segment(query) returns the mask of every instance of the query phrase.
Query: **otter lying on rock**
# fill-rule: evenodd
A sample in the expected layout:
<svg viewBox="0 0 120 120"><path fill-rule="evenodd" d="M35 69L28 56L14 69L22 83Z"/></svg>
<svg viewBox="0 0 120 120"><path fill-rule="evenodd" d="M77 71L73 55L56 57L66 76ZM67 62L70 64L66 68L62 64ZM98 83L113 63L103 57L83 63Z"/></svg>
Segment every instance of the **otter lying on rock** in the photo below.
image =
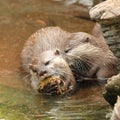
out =
<svg viewBox="0 0 120 120"><path fill-rule="evenodd" d="M65 84L60 85L62 86L60 87L67 91L75 91L76 87L76 80L83 78L100 79L104 79L110 77L115 74L117 73L116 66L116 58L111 51L110 51L103 38L97 38L89 34L82 32L74 33L70 33L65 31L58 27L47 27L39 30L30 37L27 41L22 51L21 57L22 59L22 66L25 71L26 72L31 75L30 83L33 88L38 89L39 89L39 85L40 81L47 78L51 76L58 76L63 79ZM53 93L55 92L51 91L57 89L56 84L54 83L46 85L48 86L46 93Z"/></svg>

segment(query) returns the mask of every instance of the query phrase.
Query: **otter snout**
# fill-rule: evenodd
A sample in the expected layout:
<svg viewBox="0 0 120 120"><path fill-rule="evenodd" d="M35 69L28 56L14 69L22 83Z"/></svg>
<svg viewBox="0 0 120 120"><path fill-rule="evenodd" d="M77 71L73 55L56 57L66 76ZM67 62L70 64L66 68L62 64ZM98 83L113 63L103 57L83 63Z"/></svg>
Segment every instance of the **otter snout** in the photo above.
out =
<svg viewBox="0 0 120 120"><path fill-rule="evenodd" d="M43 76L48 72L45 70L41 70L39 74L39 77Z"/></svg>

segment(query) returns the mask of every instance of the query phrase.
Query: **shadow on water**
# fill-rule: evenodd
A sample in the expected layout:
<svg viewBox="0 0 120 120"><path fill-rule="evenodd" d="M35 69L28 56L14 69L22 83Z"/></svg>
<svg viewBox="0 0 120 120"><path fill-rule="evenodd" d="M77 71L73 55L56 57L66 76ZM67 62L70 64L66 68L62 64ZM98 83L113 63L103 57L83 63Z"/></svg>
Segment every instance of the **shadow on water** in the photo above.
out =
<svg viewBox="0 0 120 120"><path fill-rule="evenodd" d="M1 0L0 3L0 120L32 120L36 119L51 120L55 119L56 120L101 120L105 120L105 116L109 109L101 94L102 90L102 87L91 87L86 89L84 88L79 90L79 92L74 95L70 97L63 98L59 97L46 97L40 94L39 95L27 90L22 77L19 73L20 63L20 53L25 42L30 35L37 30L43 27L50 26L59 26L64 29L71 32L82 31L86 32L90 32L94 25L94 23L89 20L88 12L88 8L81 6L83 5L77 6L66 6L61 2L57 2L50 0L23 0L25 1L17 0ZM88 19L81 19L86 18Z"/></svg>

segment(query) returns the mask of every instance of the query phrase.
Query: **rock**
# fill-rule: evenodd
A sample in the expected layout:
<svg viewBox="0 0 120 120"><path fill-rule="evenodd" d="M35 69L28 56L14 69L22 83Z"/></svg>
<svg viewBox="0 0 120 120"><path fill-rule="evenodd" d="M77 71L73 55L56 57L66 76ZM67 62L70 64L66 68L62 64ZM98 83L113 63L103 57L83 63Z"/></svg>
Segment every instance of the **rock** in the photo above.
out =
<svg viewBox="0 0 120 120"><path fill-rule="evenodd" d="M97 5L91 9L89 13L91 18L95 20L99 23L101 24L101 26L104 38L105 38L107 43L110 47L110 48L118 59L118 69L120 72L120 0L107 0Z"/></svg>
<svg viewBox="0 0 120 120"><path fill-rule="evenodd" d="M114 108L111 119L109 120L120 120L120 97L118 95L117 100L117 101L114 107Z"/></svg>
<svg viewBox="0 0 120 120"><path fill-rule="evenodd" d="M105 84L105 88L103 94L103 95L107 102L111 104L109 105L112 105L113 107L116 102L118 94L120 97L120 72L119 74L108 79L106 86Z"/></svg>
<svg viewBox="0 0 120 120"><path fill-rule="evenodd" d="M90 17L95 20L96 20L100 21L99 20L112 19L118 17L120 17L120 0L107 0L97 5L92 8L91 9L89 13L90 13Z"/></svg>

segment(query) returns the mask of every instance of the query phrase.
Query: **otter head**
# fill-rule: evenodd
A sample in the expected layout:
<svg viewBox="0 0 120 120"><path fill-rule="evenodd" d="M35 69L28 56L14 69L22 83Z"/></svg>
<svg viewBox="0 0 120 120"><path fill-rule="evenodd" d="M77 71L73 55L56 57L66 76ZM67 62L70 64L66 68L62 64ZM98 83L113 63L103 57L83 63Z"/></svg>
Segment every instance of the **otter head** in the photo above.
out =
<svg viewBox="0 0 120 120"><path fill-rule="evenodd" d="M31 70L36 73L36 75L39 80L39 82L44 80L49 77L54 76L56 76L64 80L64 85L61 86L63 91L68 91L68 90L72 91L76 89L75 88L76 83L72 73L67 63L62 56L62 55L59 50L47 50L49 51L45 51L42 53L40 55L37 59L37 60L36 64L35 64L31 66L30 67Z"/></svg>
<svg viewBox="0 0 120 120"><path fill-rule="evenodd" d="M40 58L40 62L38 64L38 68L39 66L38 71L38 75L42 81L43 78L44 80L45 78L46 77L55 76L60 74L61 72L61 70L65 63L64 59L63 59L61 54L59 50L49 50L47 51L46 51L41 54L39 60Z"/></svg>

